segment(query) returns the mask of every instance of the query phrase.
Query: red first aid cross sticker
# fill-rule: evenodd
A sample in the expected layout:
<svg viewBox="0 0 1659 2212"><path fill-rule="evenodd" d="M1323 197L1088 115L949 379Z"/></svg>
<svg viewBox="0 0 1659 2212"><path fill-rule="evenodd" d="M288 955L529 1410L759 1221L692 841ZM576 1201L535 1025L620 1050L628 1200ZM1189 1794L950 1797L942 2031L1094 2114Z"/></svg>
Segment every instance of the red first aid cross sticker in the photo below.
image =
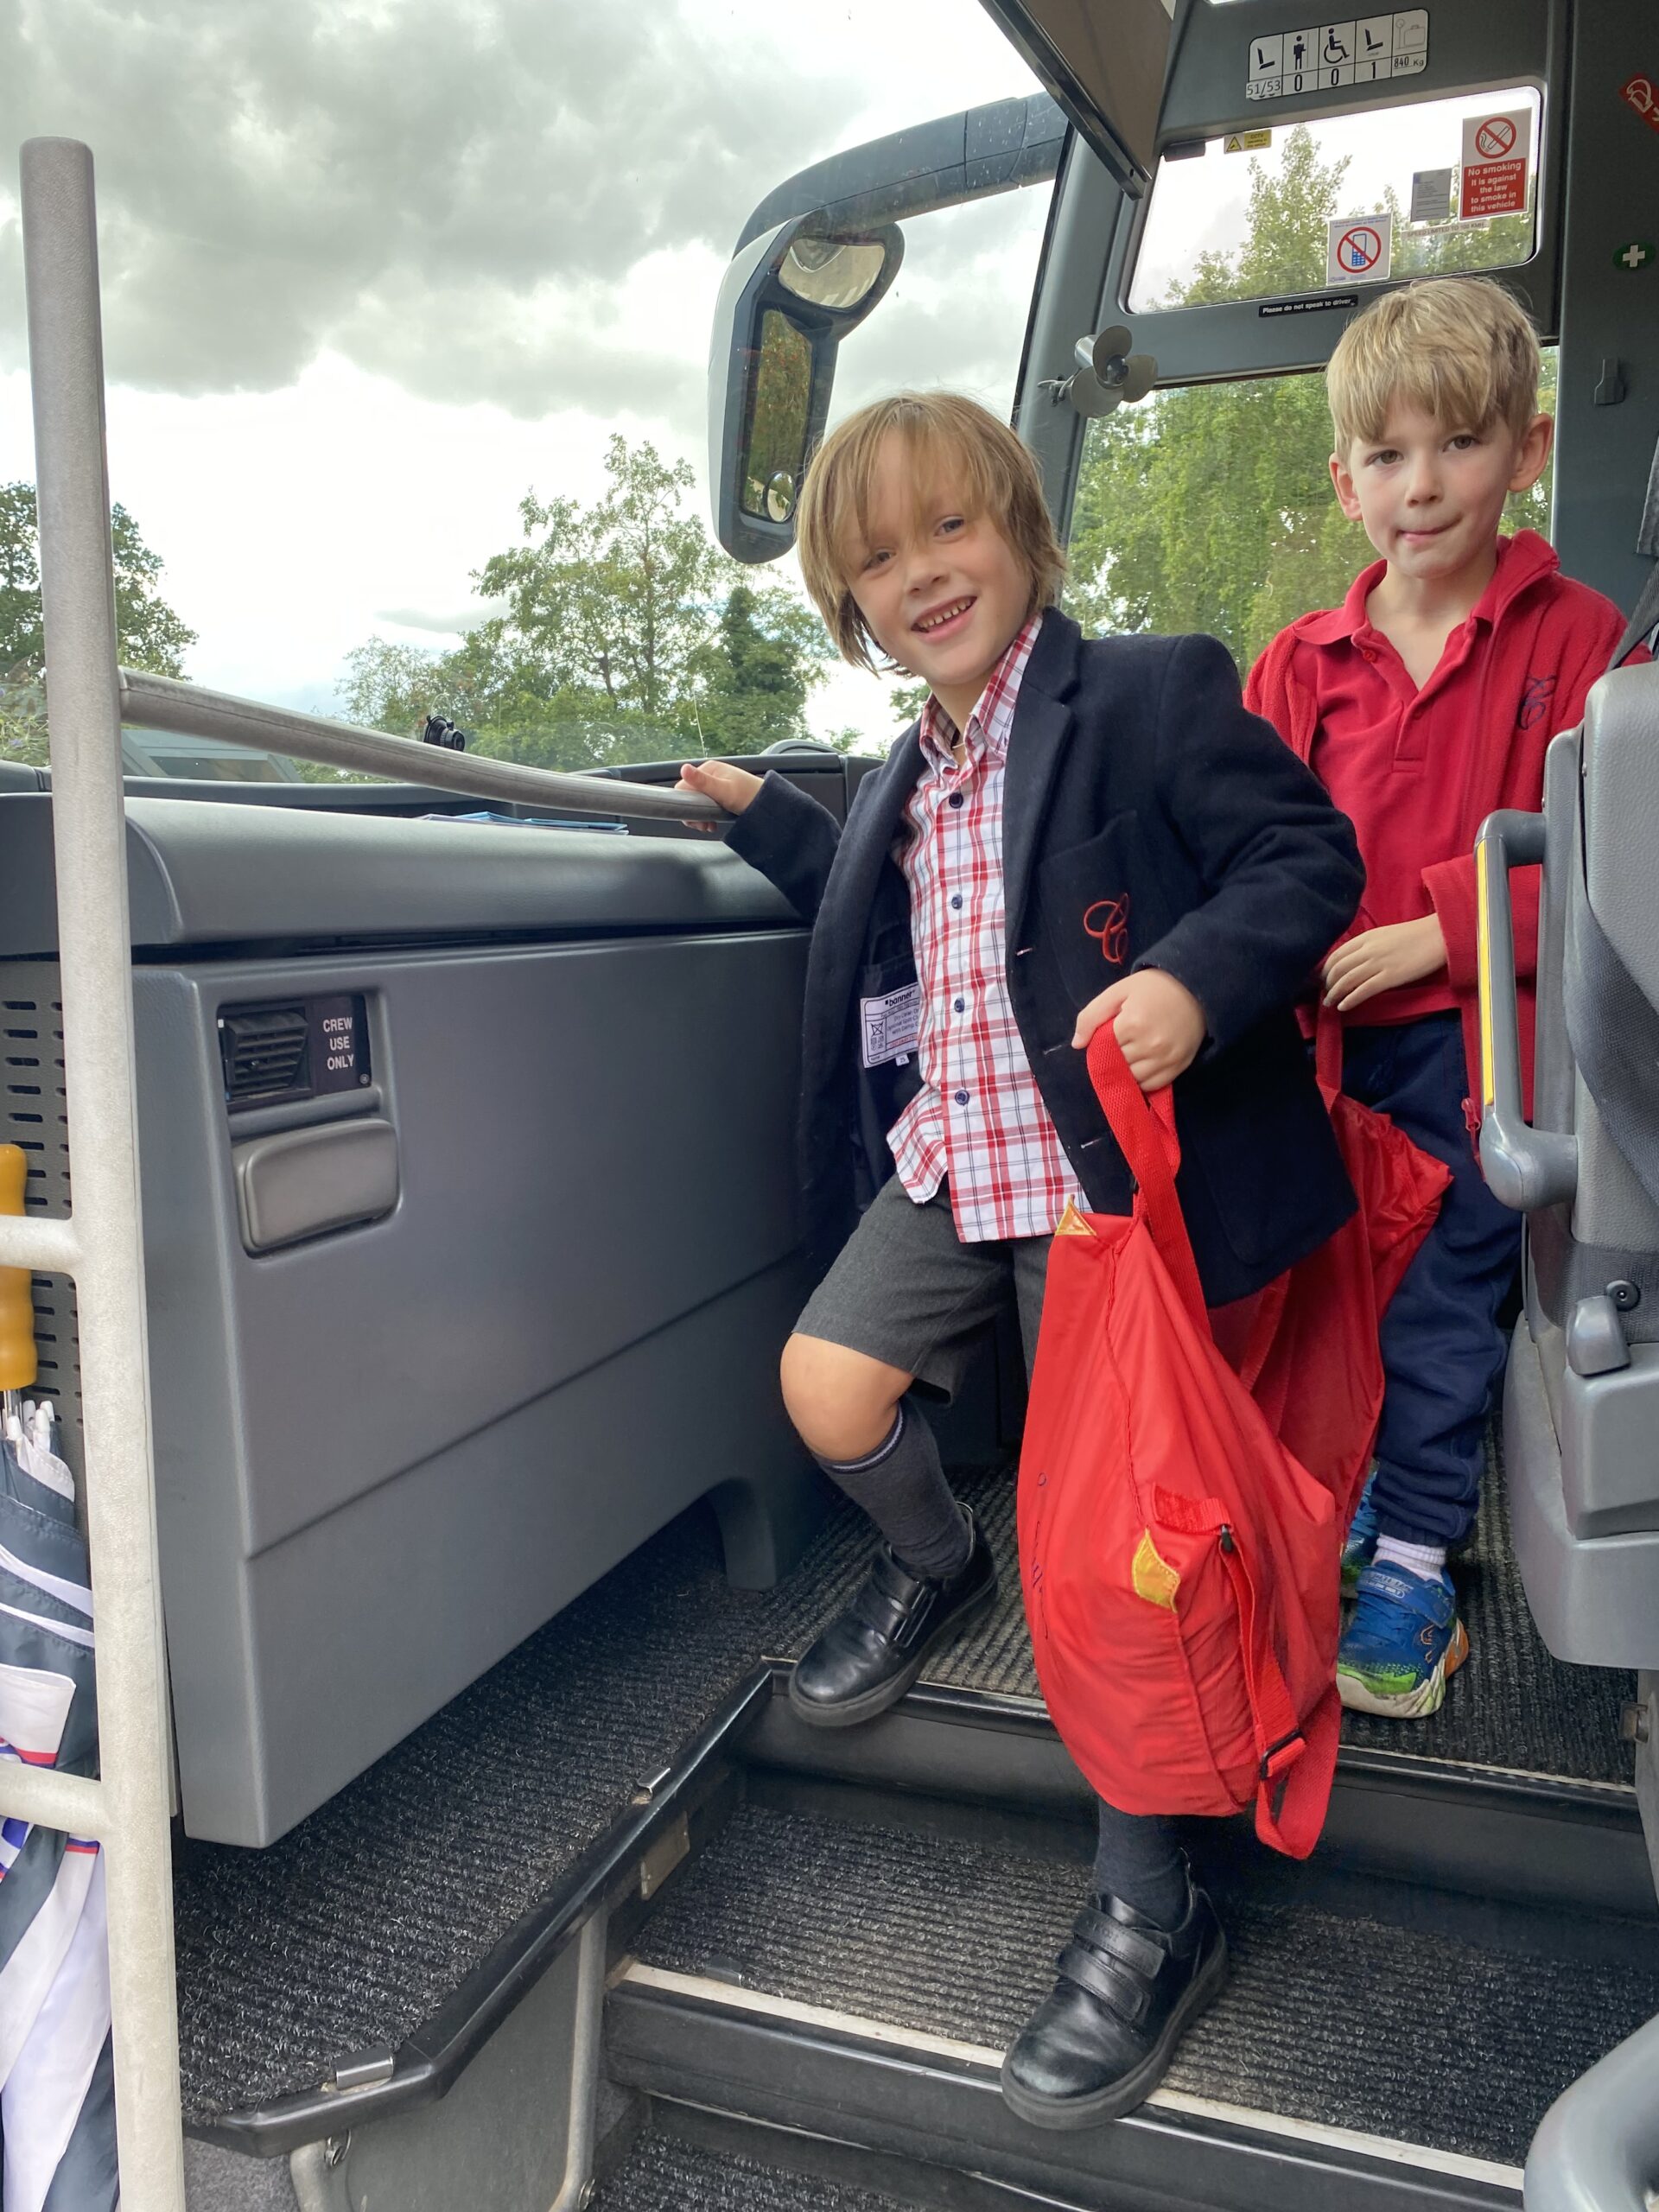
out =
<svg viewBox="0 0 1659 2212"><path fill-rule="evenodd" d="M1621 89L1621 99L1656 132L1659 132L1659 91L1653 78L1637 74L1628 80Z"/></svg>

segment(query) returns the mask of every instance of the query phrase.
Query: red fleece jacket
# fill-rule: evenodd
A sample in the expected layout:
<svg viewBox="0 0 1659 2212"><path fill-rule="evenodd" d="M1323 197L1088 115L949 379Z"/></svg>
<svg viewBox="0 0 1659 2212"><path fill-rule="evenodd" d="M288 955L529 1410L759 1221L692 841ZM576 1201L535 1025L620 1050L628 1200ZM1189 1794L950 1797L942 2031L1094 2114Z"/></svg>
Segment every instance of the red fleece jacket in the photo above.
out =
<svg viewBox="0 0 1659 2212"><path fill-rule="evenodd" d="M1537 534L1525 530L1500 543L1497 570L1480 601L1449 639L1440 664L1419 690L1390 642L1368 622L1367 601L1386 570L1380 561L1358 575L1342 607L1304 616L1279 634L1255 664L1245 689L1246 705L1270 720L1353 819L1369 880L1354 932L1435 913L1448 953L1446 975L1371 999L1352 1018L1363 1025L1402 1022L1456 1006L1462 1014L1471 1097L1479 1093L1474 842L1482 819L1500 806L1535 810L1541 804L1544 753L1554 734L1579 723L1589 688L1604 671L1624 626L1618 609L1594 590L1560 576L1555 551ZM1524 1085L1530 1110L1540 870L1516 870L1512 879Z"/></svg>

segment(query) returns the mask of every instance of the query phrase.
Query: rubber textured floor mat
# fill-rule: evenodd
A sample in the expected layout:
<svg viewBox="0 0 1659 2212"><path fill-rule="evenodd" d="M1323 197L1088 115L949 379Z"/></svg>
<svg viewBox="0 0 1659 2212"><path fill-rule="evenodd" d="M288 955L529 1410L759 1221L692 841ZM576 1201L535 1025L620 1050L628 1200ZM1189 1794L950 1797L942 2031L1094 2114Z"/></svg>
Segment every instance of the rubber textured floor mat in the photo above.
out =
<svg viewBox="0 0 1659 2212"><path fill-rule="evenodd" d="M823 2179L760 2164L746 2158L712 2150L648 2130L635 2142L626 2161L601 2184L592 2201L592 2212L902 2212L898 2200L858 2190L847 2190Z"/></svg>
<svg viewBox="0 0 1659 2212"><path fill-rule="evenodd" d="M663 1765L763 1656L798 1654L860 1577L871 1545L867 1522L844 1504L831 1513L798 1571L770 1593L737 1593L726 1586L710 1516L698 1510L673 1523L315 1815L263 1852L183 1842L175 1854L175 1910L185 2113L196 2120L318 2085L334 2060L376 2043L402 2043L626 1807L632 1783ZM1351 1734L1414 1752L1597 1779L1629 1779L1630 1758L1615 1732L1626 1678L1556 1665L1532 1631L1497 1511L1490 1511L1464 1579L1473 1652L1440 1716L1407 1729L1366 1720ZM1014 1483L1006 1469L963 1477L959 1487L980 1513L1004 1568L998 1606L929 1671L947 1684L1033 1697L1037 1692L1014 1567Z"/></svg>
<svg viewBox="0 0 1659 2212"><path fill-rule="evenodd" d="M1518 2164L1540 2119L1557 2094L1659 2007L1659 1937L1631 1925L1628 1964L1590 1971L1558 1955L1509 1954L1389 1922L1389 1885L1367 1891L1376 1918L1218 1897L1232 1951L1230 1983L1182 2045L1169 2086L1224 2102ZM647 1964L696 1974L713 1962L751 1988L997 2049L1004 2048L1051 1985L1052 1961L1087 1888L1087 1866L910 1830L864 1826L750 1806L743 1809L642 1931L636 1949Z"/></svg>

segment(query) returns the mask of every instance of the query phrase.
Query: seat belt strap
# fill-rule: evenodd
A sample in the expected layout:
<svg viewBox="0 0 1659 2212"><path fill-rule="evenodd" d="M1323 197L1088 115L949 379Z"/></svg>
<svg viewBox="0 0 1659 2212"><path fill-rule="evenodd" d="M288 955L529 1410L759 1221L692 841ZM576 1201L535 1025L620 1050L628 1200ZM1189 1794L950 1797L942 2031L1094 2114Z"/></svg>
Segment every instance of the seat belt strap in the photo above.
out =
<svg viewBox="0 0 1659 2212"><path fill-rule="evenodd" d="M1618 668L1638 646L1646 645L1651 652L1655 648L1655 632L1659 630L1659 556L1656 561L1647 577L1630 622L1609 664L1610 670Z"/></svg>
<svg viewBox="0 0 1659 2212"><path fill-rule="evenodd" d="M1573 1058L1608 1134L1650 1198L1659 1205L1659 1128L1656 1125L1652 1105L1659 1092L1659 1015L1599 923L1588 898L1581 817L1575 857L1580 879L1569 906L1563 995L1565 1023Z"/></svg>
<svg viewBox="0 0 1659 2212"><path fill-rule="evenodd" d="M1653 563L1628 626L1609 664L1617 669L1640 644L1654 648L1656 631L1659 631L1659 445L1656 445L1637 542L1637 551Z"/></svg>

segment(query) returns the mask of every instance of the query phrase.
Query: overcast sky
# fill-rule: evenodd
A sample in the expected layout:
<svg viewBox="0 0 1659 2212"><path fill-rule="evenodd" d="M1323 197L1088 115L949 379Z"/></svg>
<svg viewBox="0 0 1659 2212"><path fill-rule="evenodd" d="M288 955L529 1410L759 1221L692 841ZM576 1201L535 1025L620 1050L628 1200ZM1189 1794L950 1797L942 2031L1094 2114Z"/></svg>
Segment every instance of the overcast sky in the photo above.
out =
<svg viewBox="0 0 1659 2212"><path fill-rule="evenodd" d="M470 571L512 539L524 490L593 497L612 430L690 459L704 483L707 349L716 286L746 216L772 185L817 157L914 121L1036 87L976 0L701 0L596 8L585 0L12 0L0 23L0 481L32 475L15 149L35 133L84 137L98 165L112 491L166 563L163 593L200 637L187 664L198 681L264 697L326 707L346 650L371 634L442 645L469 613ZM954 382L1009 404L1047 195L1043 187L912 225L899 286L844 353L837 408L899 381ZM874 682L848 674L814 708L822 724L889 721Z"/></svg>

